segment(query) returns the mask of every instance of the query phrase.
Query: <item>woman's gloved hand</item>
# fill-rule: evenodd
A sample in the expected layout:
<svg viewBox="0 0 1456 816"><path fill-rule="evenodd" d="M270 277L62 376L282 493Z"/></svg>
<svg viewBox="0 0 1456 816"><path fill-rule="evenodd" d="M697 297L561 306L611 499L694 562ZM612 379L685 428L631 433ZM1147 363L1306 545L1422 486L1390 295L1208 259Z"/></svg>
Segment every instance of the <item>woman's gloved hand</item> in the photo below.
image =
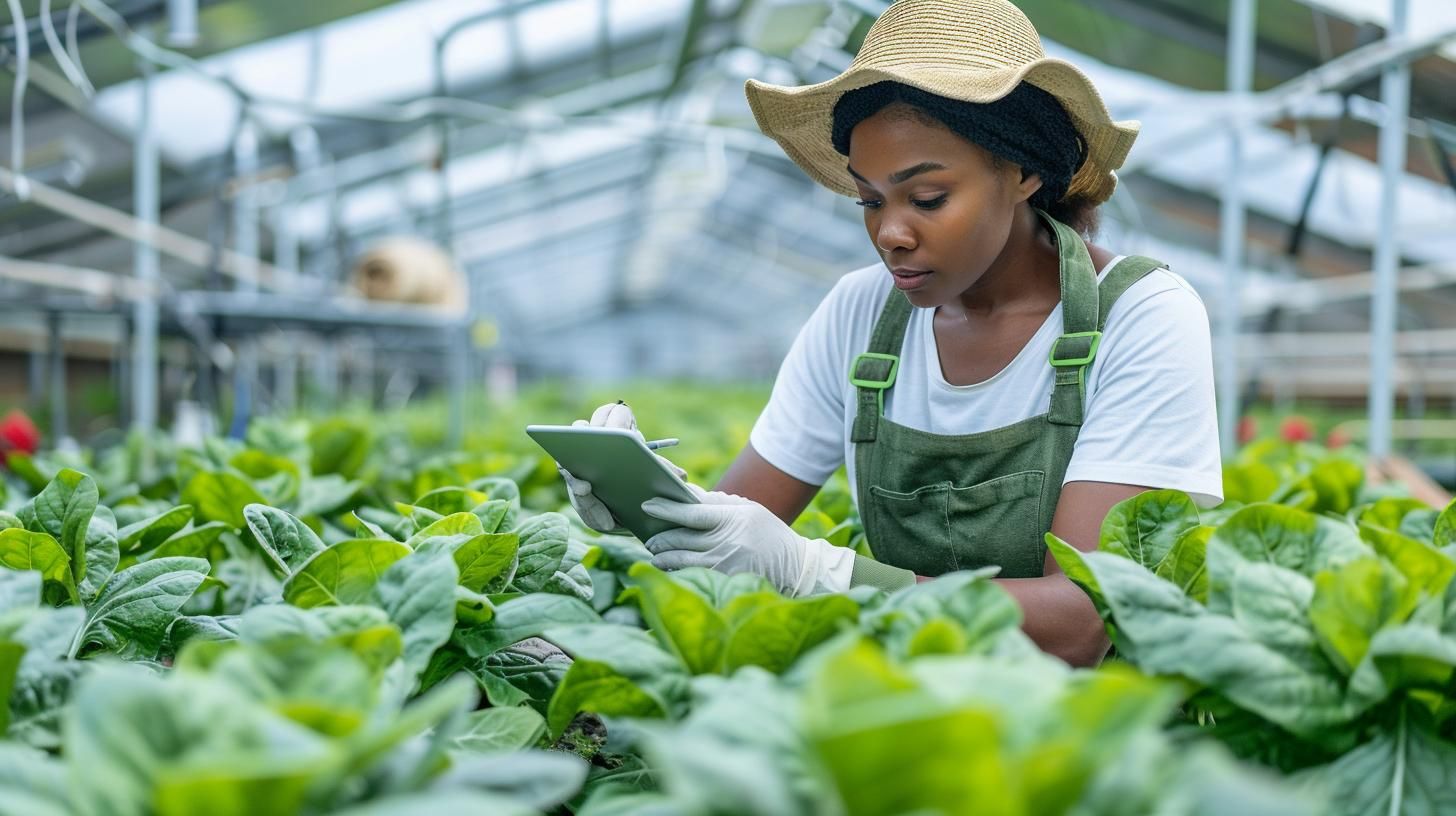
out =
<svg viewBox="0 0 1456 816"><path fill-rule="evenodd" d="M655 497L641 505L647 514L683 526L655 535L644 544L654 555L652 563L665 571L690 567L706 567L730 574L749 572L762 576L786 595L801 596L824 592L841 592L850 588L855 552L820 539L808 539L799 535L764 506L739 496L709 491L700 495L701 505L684 504Z"/></svg>
<svg viewBox="0 0 1456 816"><path fill-rule="evenodd" d="M575 477L558 463L557 468L566 483L568 498L573 508L586 526L596 531L608 534L628 534L606 505L593 495L591 483ZM618 428L634 431L640 437L634 414L623 401L601 405L595 410L590 420L576 420L572 426L584 426ZM681 478L685 478L686 472L668 459L659 455L659 459L665 463Z"/></svg>

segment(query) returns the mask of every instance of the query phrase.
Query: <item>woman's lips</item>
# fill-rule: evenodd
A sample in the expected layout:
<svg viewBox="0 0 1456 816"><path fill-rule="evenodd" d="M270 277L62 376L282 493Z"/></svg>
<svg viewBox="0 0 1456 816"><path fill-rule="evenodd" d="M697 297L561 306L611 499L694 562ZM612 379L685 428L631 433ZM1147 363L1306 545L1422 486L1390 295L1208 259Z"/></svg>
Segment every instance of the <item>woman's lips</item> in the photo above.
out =
<svg viewBox="0 0 1456 816"><path fill-rule="evenodd" d="M922 286L933 272L928 270L920 270L900 268L891 270L896 288L903 290L912 290Z"/></svg>

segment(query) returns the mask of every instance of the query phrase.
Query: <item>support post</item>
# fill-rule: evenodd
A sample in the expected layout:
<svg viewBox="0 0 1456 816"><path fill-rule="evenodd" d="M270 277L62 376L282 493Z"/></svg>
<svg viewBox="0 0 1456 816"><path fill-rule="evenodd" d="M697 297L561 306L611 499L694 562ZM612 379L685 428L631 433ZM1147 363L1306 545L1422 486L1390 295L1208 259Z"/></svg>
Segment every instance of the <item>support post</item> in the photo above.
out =
<svg viewBox="0 0 1456 816"><path fill-rule="evenodd" d="M1237 447L1236 430L1241 408L1238 357L1239 331L1242 317L1240 304L1244 257L1245 205L1242 188L1243 140L1250 98L1256 29L1256 0L1232 0L1228 35L1227 78L1228 93L1234 97L1235 103L1228 136L1228 165L1225 169L1221 203L1220 228L1220 253L1224 268L1224 276L1217 341L1217 387L1220 445L1225 457L1231 456Z"/></svg>
<svg viewBox="0 0 1456 816"><path fill-rule="evenodd" d="M463 444L466 421L466 405L470 376L470 335L467 321L461 321L458 326L448 330L449 356L448 378L449 400L449 416L448 441L451 446L458 449Z"/></svg>
<svg viewBox="0 0 1456 816"><path fill-rule="evenodd" d="M159 222L160 153L152 113L152 69L149 63L140 61L140 110L139 124L134 143L134 216L147 238L133 243L133 264L140 291L133 307L133 338L130 397L132 401L131 426L142 432L141 453L141 475L144 483L150 480L155 461L148 436L158 425L159 312L157 300L157 287L159 276L159 254L150 232Z"/></svg>
<svg viewBox="0 0 1456 816"><path fill-rule="evenodd" d="M1392 448L1391 426L1394 409L1395 332L1398 295L1397 269L1400 253L1398 230L1398 192L1405 172L1410 74L1408 62L1401 62L1384 68L1381 80L1381 99L1385 109L1379 137L1379 163L1382 179L1373 269L1375 278L1371 307L1371 382L1368 405L1370 426L1369 455L1378 460L1389 456ZM1403 38L1407 33L1408 0L1392 0L1392 11L1387 38Z"/></svg>
<svg viewBox="0 0 1456 816"><path fill-rule="evenodd" d="M58 312L47 312L50 400L52 433L53 443L58 446L60 441L68 436L68 415L65 350L62 329L62 315Z"/></svg>

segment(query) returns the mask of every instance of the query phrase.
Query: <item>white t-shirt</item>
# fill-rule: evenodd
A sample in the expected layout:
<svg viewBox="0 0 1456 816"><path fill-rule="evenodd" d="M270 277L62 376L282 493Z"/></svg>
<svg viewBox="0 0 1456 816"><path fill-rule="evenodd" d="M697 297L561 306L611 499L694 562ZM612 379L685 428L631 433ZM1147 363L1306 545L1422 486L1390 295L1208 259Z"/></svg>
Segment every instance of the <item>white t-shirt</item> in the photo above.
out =
<svg viewBox="0 0 1456 816"><path fill-rule="evenodd" d="M1099 351L1088 373L1084 419L1064 481L1097 481L1184 490L1204 508L1223 501L1209 319L1200 297L1179 275L1157 268L1126 290L1111 309ZM844 462L854 486L854 445L850 440L857 407L856 391L847 378L852 358L868 350L870 334L893 287L890 273L880 264L847 274L832 289L801 330L782 365L769 402L750 433L751 446L768 462L798 480L821 485ZM1062 333L1062 308L1059 303L1013 361L993 377L973 385L952 385L944 379L933 329L933 310L912 308L896 381L885 397L885 415L894 423L940 435L965 435L1003 427L1048 412L1054 377L1048 358L1054 340ZM1100 281L1122 255L1098 272Z"/></svg>

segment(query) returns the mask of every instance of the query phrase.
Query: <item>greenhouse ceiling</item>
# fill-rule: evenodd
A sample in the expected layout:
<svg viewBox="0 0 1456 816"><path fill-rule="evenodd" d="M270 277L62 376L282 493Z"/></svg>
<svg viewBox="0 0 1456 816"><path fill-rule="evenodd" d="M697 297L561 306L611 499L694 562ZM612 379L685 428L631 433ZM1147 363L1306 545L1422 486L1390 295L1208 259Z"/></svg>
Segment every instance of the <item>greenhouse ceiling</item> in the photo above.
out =
<svg viewBox="0 0 1456 816"><path fill-rule="evenodd" d="M873 260L852 205L814 187L753 127L740 91L747 76L792 83L822 80L844 68L882 0L606 0L202 2L197 45L177 48L193 65L159 69L152 80L163 166L164 223L199 238L227 239L239 198L256 208L264 255L276 262L296 251L302 273L326 281L342 278L352 257L377 237L407 230L449 241L472 275L475 309L521 334L651 303L694 303L706 314L772 314L795 326L839 274ZM1191 0L1020 0L1052 52L1086 66L1118 118L1140 118L1145 128L1109 213L1105 236L1127 250L1162 254L1207 294L1220 271L1212 251L1216 197L1226 171L1220 138L1227 5ZM1270 117L1249 137L1246 197L1270 238L1250 258L1280 275L1343 274L1367 269L1374 228L1376 76L1369 73ZM98 91L92 100L65 93L63 72L32 25L33 85L25 98L27 163L40 179L125 211L131 206L131 138L138 126L140 82L135 60L115 31L82 13L77 23L80 61ZM1409 263L1456 257L1456 202L1440 161L1456 150L1451 39L1413 63L1412 127L1400 233ZM1255 89L1265 92L1381 37L1385 2L1265 0L1259 4ZM9 198L0 206L0 255L126 272L129 255L119 241L34 205ZM1302 258L1286 258L1282 246L1337 120L1339 135L1307 212L1310 240ZM1456 4L1414 1L1410 35L1429 38L1456 29ZM168 45L163 2L112 2L129 26ZM205 271L172 260L163 272L183 287L207 283ZM1252 305L1278 298L1277 285L1250 286ZM56 1L54 15L64 30L67 3Z"/></svg>

